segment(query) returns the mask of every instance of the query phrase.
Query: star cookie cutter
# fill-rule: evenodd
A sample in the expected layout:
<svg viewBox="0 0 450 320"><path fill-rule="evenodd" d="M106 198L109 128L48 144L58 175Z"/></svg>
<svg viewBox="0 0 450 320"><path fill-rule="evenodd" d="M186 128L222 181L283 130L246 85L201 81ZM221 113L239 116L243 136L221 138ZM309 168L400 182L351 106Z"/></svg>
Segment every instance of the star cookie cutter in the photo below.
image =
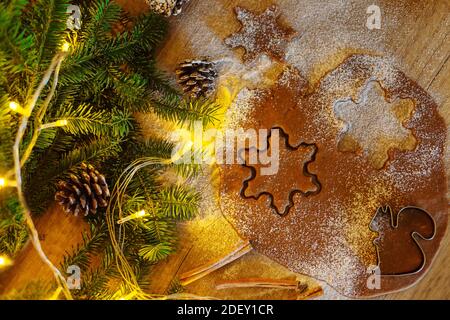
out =
<svg viewBox="0 0 450 320"><path fill-rule="evenodd" d="M270 207L281 217L287 216L289 212L295 205L293 199L296 194L300 194L305 197L313 196L321 192L322 186L316 175L308 171L308 165L316 160L316 157L318 150L317 144L310 144L303 142L295 146L289 145L289 135L280 127L273 127L270 131L267 137L267 148L262 150L257 149L258 152L263 152L268 150L270 146L270 139L274 130L279 130L280 136L284 138L286 148L289 150L294 151L298 150L301 146L312 147L314 150L309 161L305 162L301 168L304 176L312 178L312 182L316 187L316 191L309 191L305 192L298 189L294 189L290 191L288 196L289 204L282 213L274 203L275 199L272 193L266 191L258 193L256 196L246 196L245 193L248 188L250 182L256 178L257 171L253 166L247 165L244 160L242 166L251 170L251 176L243 181L243 186L241 189L240 194L242 198L247 199L259 200L264 195L268 196L270 200ZM240 157L242 152L249 151L256 148L252 147L250 148L246 148L239 151Z"/></svg>
<svg viewBox="0 0 450 320"><path fill-rule="evenodd" d="M404 207L398 211L396 216L390 206L379 207L368 228L372 231L378 233L379 236L375 239L374 239L373 243L376 249L377 260L377 264L382 276L407 276L416 274L420 273L424 269L427 264L426 254L419 240L429 241L433 240L436 235L436 222L432 215L424 209L414 206L410 206ZM411 231L410 236L418 249L422 257L422 262L419 267L414 270L409 272L391 273L383 273L380 267L381 263L381 257L380 248L378 243L381 239L380 232L378 228L376 230L373 226L375 223L378 216L388 214L390 217L390 227L394 230L398 230L399 225L399 221L401 217L408 210L414 210L418 211L431 220L432 228L433 230L430 237L426 237L417 231Z"/></svg>

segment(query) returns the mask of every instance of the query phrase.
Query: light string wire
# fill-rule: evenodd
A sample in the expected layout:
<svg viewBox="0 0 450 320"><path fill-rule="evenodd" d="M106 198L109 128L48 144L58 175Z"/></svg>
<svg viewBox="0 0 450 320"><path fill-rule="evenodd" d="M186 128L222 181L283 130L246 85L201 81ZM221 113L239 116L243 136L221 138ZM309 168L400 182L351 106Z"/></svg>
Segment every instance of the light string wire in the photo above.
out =
<svg viewBox="0 0 450 320"><path fill-rule="evenodd" d="M148 166L157 165L168 166L173 165L173 159L167 159L155 157L146 157L134 161L124 170L118 179L111 193L111 200L107 208L106 215L106 219L109 233L115 256L115 260L117 267L119 273L124 282L124 287L128 292L125 293L127 298L146 300L168 300L172 299L187 300L214 300L217 298L211 297L199 296L191 294L181 293L168 295L156 294L151 294L145 293L139 285L135 272L126 258L123 252L123 245L125 238L125 234L123 228L123 224L117 224L116 218L122 219L124 217L123 212L123 202L127 189L137 172ZM117 231L118 237L115 236Z"/></svg>
<svg viewBox="0 0 450 320"><path fill-rule="evenodd" d="M40 126L36 126L34 129L33 137L22 158L20 156L20 146L23 140L24 135L29 123L29 119L44 88L48 83L53 73L55 73L52 88L37 116L36 123L40 123L51 100L55 92L57 85L60 67L62 62L67 55L67 52L58 52L55 56L37 88L30 100L26 105L27 112L23 114L17 133L13 147L14 173L16 181L16 188L19 201L24 210L24 215L32 243L40 258L49 268L52 272L58 285L68 301L73 299L65 279L59 270L49 259L43 250L39 239L39 235L35 227L27 202L23 193L22 182L22 167L31 154L40 132Z"/></svg>
<svg viewBox="0 0 450 320"><path fill-rule="evenodd" d="M117 268L124 282L126 289L133 293L135 298L140 299L165 299L165 295L150 295L145 293L140 287L134 271L124 255L121 244L124 240L123 231L123 226L119 224L118 239L116 236L116 213L118 213L119 218L123 218L123 213L122 209L124 196L128 187L136 173L143 168L152 165L169 165L173 162L167 159L150 157L136 160L129 165L123 172L118 179L111 194L111 200L106 212L106 217L111 243L114 249Z"/></svg>

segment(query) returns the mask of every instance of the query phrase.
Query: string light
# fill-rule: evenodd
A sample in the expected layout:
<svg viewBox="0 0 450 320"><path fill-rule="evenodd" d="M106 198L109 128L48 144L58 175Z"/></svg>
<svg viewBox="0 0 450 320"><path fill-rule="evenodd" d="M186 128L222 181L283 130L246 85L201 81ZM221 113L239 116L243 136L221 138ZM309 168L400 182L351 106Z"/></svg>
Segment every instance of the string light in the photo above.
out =
<svg viewBox="0 0 450 320"><path fill-rule="evenodd" d="M24 216L33 246L43 263L47 265L52 272L67 300L73 299L65 279L59 270L49 259L43 250L30 212L27 203L20 181L22 174L22 162L19 150L23 141L26 130L29 123L29 117L23 117L18 129L13 147L14 171L17 181L14 182L17 188L17 192L19 201L24 210ZM50 65L45 72L41 80L34 93L27 104L27 111L31 114L35 107L40 95L51 78L53 74L55 74L52 88L49 93L43 106L44 114L45 110L53 96L57 86L59 70L62 62L66 55L59 52L53 58ZM31 153L37 141L31 141L25 152ZM41 131L41 126L37 126L34 130L33 137ZM46 126L59 126L65 123L57 122ZM3 257L2 264L8 263L7 259ZM4 183L6 186L9 182L5 179ZM62 48L68 50L67 45ZM27 158L26 153L22 159ZM13 109L16 106L12 104Z"/></svg>
<svg viewBox="0 0 450 320"><path fill-rule="evenodd" d="M68 120L62 119L63 120L58 120L54 122L42 125L40 128L41 130L46 129L57 127L62 127L67 125L68 124Z"/></svg>
<svg viewBox="0 0 450 320"><path fill-rule="evenodd" d="M19 108L19 106L16 102L12 101L9 103L10 110L11 109L15 111Z"/></svg>
<svg viewBox="0 0 450 320"><path fill-rule="evenodd" d="M67 120L59 120L57 121L56 122L56 126L65 126L69 123L68 122Z"/></svg>
<svg viewBox="0 0 450 320"><path fill-rule="evenodd" d="M11 180L5 179L7 178L0 177L0 189L2 188L9 187L13 187L17 186L16 182Z"/></svg>
<svg viewBox="0 0 450 320"><path fill-rule="evenodd" d="M147 215L145 211L146 210L142 210L138 212L121 219L116 223L121 224L122 224L128 221L145 217Z"/></svg>
<svg viewBox="0 0 450 320"><path fill-rule="evenodd" d="M123 295L122 290L118 290L120 291L116 292L115 296L119 296L115 299L118 300L131 300L136 297L137 292L135 291L130 292L129 294Z"/></svg>
<svg viewBox="0 0 450 320"><path fill-rule="evenodd" d="M60 287L58 287L55 291L48 299L49 300L58 300L59 297L62 291L62 288Z"/></svg>
<svg viewBox="0 0 450 320"><path fill-rule="evenodd" d="M0 269L4 268L8 266L12 265L12 260L8 257L5 255L0 255Z"/></svg>
<svg viewBox="0 0 450 320"><path fill-rule="evenodd" d="M66 42L65 41L61 47L61 50L64 52L68 52L70 48L70 43Z"/></svg>
<svg viewBox="0 0 450 320"><path fill-rule="evenodd" d="M11 110L20 114L29 116L29 112L28 112L17 103L18 102L12 101L9 103L9 107Z"/></svg>

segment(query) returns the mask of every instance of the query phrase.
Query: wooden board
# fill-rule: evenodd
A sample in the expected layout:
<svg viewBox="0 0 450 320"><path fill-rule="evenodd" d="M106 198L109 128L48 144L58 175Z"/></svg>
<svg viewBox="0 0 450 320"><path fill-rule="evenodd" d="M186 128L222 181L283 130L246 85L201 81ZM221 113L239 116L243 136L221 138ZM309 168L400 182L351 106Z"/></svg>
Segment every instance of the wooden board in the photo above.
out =
<svg viewBox="0 0 450 320"><path fill-rule="evenodd" d="M390 16L386 11L387 19L396 19L395 30L382 30L382 36L378 36L378 40L395 58L402 66L402 70L410 77L414 79L432 95L441 107L441 113L450 125L450 43L449 39L450 27L450 1L445 0L415 1L403 0L399 1L379 0L380 7L387 10L396 6L407 6L412 8L411 14ZM160 66L164 69L172 73L177 63L184 59L201 56L205 52L212 52L208 48L213 46L238 29L239 25L235 19L233 9L238 4L259 11L275 1L237 0L192 0L180 16L171 18L171 31L166 43L159 53ZM152 279L152 293L164 293L168 289L172 280L182 273L224 255L232 250L239 240L233 228L226 222L218 211L202 213L202 217L193 222L180 226L181 238L179 251L166 261L155 267ZM306 277L294 274L257 253L253 252L227 266L188 286L187 290L193 293L221 298L286 299L296 298L291 292L265 289L238 289L219 291L215 290L215 284L222 280L231 280L241 277L265 277L283 279L291 279L298 278L304 281L313 281ZM53 208L37 221L38 230L45 235L43 246L52 261L58 264L64 252L81 240L81 232L87 227L81 220L66 216L57 209ZM383 297L387 299L450 299L450 235L448 231L441 250L430 271L419 284L405 291ZM15 262L15 268L0 275L0 290L4 292L20 287L36 278L52 278L29 244ZM308 0L278 0L278 4L284 8L295 2L296 11L290 12L291 16L305 17L314 15L312 1ZM146 9L145 0L115 0L136 15ZM365 17L365 12L350 12L342 17L342 21L350 21L360 14ZM344 298L326 287L325 299ZM214 30L213 34L203 34L205 24ZM447 164L450 169L450 148L447 148ZM373 2L363 0L362 5L369 6ZM365 44L352 43L357 48ZM316 69L320 69L320 63L316 62Z"/></svg>
<svg viewBox="0 0 450 320"><path fill-rule="evenodd" d="M82 232L88 230L88 224L81 218L65 214L58 206L53 206L44 214L34 220L36 228L39 234L43 250L51 261L58 267L62 260L62 257L82 242ZM0 293L9 293L15 290L19 290L31 282L41 280L47 281L53 279L53 275L45 264L41 260L30 241L29 241L15 260L13 267L5 272L0 274Z"/></svg>

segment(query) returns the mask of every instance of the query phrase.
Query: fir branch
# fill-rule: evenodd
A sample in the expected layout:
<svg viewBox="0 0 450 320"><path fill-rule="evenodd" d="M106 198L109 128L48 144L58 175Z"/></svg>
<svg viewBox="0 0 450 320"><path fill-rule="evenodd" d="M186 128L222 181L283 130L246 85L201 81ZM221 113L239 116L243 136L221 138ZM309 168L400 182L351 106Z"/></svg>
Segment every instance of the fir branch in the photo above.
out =
<svg viewBox="0 0 450 320"><path fill-rule="evenodd" d="M37 57L35 64L39 71L44 70L50 62L53 56L58 50L62 43L62 41L66 32L66 22L68 17L66 12L69 4L68 0L38 0L31 6L32 10L32 16L28 17L31 25L30 33L34 34L37 47Z"/></svg>
<svg viewBox="0 0 450 320"><path fill-rule="evenodd" d="M12 142L6 132L17 128L17 117L11 114L7 104L10 99L43 111L34 111L30 119L35 123L22 122L19 138L24 140L14 150L16 171L23 172L25 194L32 210L40 206L47 206L54 194L54 182L83 162L89 162L113 173L108 180L113 184L126 167L140 157L146 157L147 164L136 173L123 194L126 212L145 208L152 216L145 221L132 221L119 230L114 225L117 213L107 216L112 248L105 245L107 232L102 225L83 236L83 243L64 258L62 268L76 263L84 269L83 278L85 285L79 297L100 298L109 296L109 280L118 275L117 270L130 284L147 285L146 276L150 265L165 258L176 249L176 221L188 219L195 215L199 196L191 190L178 186L161 189L160 174L170 167L188 173L197 170L196 166L171 164L169 160L173 149L173 144L163 140L154 139L142 144L136 138L138 133L131 116L132 112L154 110L164 119L191 124L199 119L205 126L217 120L218 106L206 101L183 102L166 76L155 68L154 50L164 37L167 30L167 22L156 14L144 15L134 20L133 28L118 35L111 32L112 25L123 20L120 8L110 0L82 1L83 26L77 41L71 42L73 47L62 64L59 80L55 77L53 89L44 88L50 78L50 73L42 74L62 41L66 38L67 0L37 0L27 7L25 0L12 0L0 4L0 41L0 63L0 68L5 71L0 77L0 160L7 160ZM25 226L11 214L11 219L0 218L0 230L6 230L11 240L0 238L0 244L5 244L5 250L18 252L23 240L19 226ZM48 122L62 118L68 121L67 127L46 129L39 136L32 134L40 128L42 114ZM28 147L34 149L22 171L16 162ZM91 257L103 256L102 265L92 269ZM115 245L114 238L124 243L123 256ZM125 271L121 267L129 263L131 267ZM33 231L33 241L37 240L37 233ZM60 281L59 271L52 268ZM40 254L40 243L35 243ZM26 221L33 230L32 221ZM140 291L139 297L146 296Z"/></svg>
<svg viewBox="0 0 450 320"><path fill-rule="evenodd" d="M77 246L73 252L65 256L61 265L61 269L66 270L70 265L75 265L79 266L83 270L87 270L89 267L91 257L98 253L103 249L108 237L107 231L106 224L102 224L97 226L90 224L90 233L83 233L83 240L82 244Z"/></svg>
<svg viewBox="0 0 450 320"><path fill-rule="evenodd" d="M195 164L194 162L195 156L195 152L193 156L192 154L192 159L191 163L181 163L173 164L172 166L177 174L182 177L186 179L196 177L202 172L203 168L201 164Z"/></svg>
<svg viewBox="0 0 450 320"><path fill-rule="evenodd" d="M152 50L161 43L165 36L167 32L168 28L168 24L166 20L160 16L151 12L150 14L144 15L138 18L131 32L131 39L140 44L140 47L147 51Z"/></svg>
<svg viewBox="0 0 450 320"><path fill-rule="evenodd" d="M99 300L107 298L110 296L109 287L111 280L120 277L116 269L113 251L111 245L107 245L101 254L101 263L98 267L85 270L82 275L81 282L81 289L74 294L77 299L90 300Z"/></svg>
<svg viewBox="0 0 450 320"><path fill-rule="evenodd" d="M152 263L148 261L143 259L139 259L136 264L135 271L136 276L139 287L143 290L148 290L150 283L148 275L151 269Z"/></svg>
<svg viewBox="0 0 450 320"><path fill-rule="evenodd" d="M97 139L91 139L81 145L73 150L63 155L56 167L52 169L56 173L55 176L58 176L79 165L84 162L96 164L108 158L117 156L121 152L120 141L111 141L106 138L99 138Z"/></svg>
<svg viewBox="0 0 450 320"><path fill-rule="evenodd" d="M131 214L138 211L144 206L146 202L146 198L136 191L132 196L129 196L123 206L123 210L125 214L126 215Z"/></svg>
<svg viewBox="0 0 450 320"><path fill-rule="evenodd" d="M111 70L109 70L109 76L112 81L114 90L118 97L119 104L122 105L126 104L132 108L133 104L142 103L141 100L145 93L145 89L147 84L146 80L141 77L140 75L136 74L131 75L131 76L120 74L115 75L111 73Z"/></svg>
<svg viewBox="0 0 450 320"><path fill-rule="evenodd" d="M147 201L151 199L152 195L157 192L159 185L156 180L157 176L157 172L158 168L152 168L148 167L136 173L135 178L130 183L126 192L138 194L145 198Z"/></svg>
<svg viewBox="0 0 450 320"><path fill-rule="evenodd" d="M7 95L3 96L0 96L0 171L3 172L7 170L12 167L12 151L13 137L11 131L14 130L15 126L13 123L15 119L11 115L10 109L7 105Z"/></svg>
<svg viewBox="0 0 450 320"><path fill-rule="evenodd" d="M85 41L87 45L92 46L96 45L98 40L102 40L105 36L111 29L111 25L118 20L122 11L121 7L112 1L108 0L94 0L90 2L88 7L86 8L88 12L84 15L88 17L84 22L83 29L81 38Z"/></svg>
<svg viewBox="0 0 450 320"><path fill-rule="evenodd" d="M158 195L156 201L158 205L159 212L165 217L169 217L178 220L188 220L193 218L197 213L198 208L200 200L200 195L199 193L180 185L176 185L178 186L173 186L162 189Z"/></svg>
<svg viewBox="0 0 450 320"><path fill-rule="evenodd" d="M24 220L23 209L15 196L11 196L5 200L2 206L0 206L0 252L5 253L13 257L16 255L28 239L28 234L25 225L23 224Z"/></svg>
<svg viewBox="0 0 450 320"><path fill-rule="evenodd" d="M63 87L70 86L74 86L77 91L81 89L80 85L87 82L91 79L93 79L97 65L95 59L96 57L94 48L90 47L83 43L79 43L74 49L71 55L66 59L64 64L62 67L61 78L59 83Z"/></svg>
<svg viewBox="0 0 450 320"><path fill-rule="evenodd" d="M140 249L139 254L145 260L150 262L155 263L164 259L171 253L173 252L173 246L169 243L159 243L155 245L148 245L144 246Z"/></svg>
<svg viewBox="0 0 450 320"><path fill-rule="evenodd" d="M131 114L118 110L114 109L110 111L104 110L95 110L94 107L86 104L82 104L76 107L70 105L58 112L52 121L59 119L67 120L67 125L61 129L73 135L83 135L110 136L119 138L128 135L128 134L132 128L132 119Z"/></svg>
<svg viewBox="0 0 450 320"><path fill-rule="evenodd" d="M24 0L9 1L10 4L0 3L0 25L2 26L0 29L0 69L4 72L8 72L15 74L26 70L27 58L29 51L34 46L34 37L30 34L26 34L26 31L21 28L20 17L28 1Z"/></svg>
<svg viewBox="0 0 450 320"><path fill-rule="evenodd" d="M46 150L51 147L54 142L56 138L58 129L56 128L48 128L50 129L43 130L41 131L39 136L37 139L35 146L36 151L41 152L45 151Z"/></svg>
<svg viewBox="0 0 450 320"><path fill-rule="evenodd" d="M219 114L221 107L219 104L203 99L187 101L180 101L178 97L174 96L168 96L153 101L151 105L156 113L165 120L189 125L189 127L193 127L196 121L201 121L204 127L210 124L215 124L219 119Z"/></svg>
<svg viewBox="0 0 450 320"><path fill-rule="evenodd" d="M41 259L51 270L59 287L63 292L67 299L71 299L72 297L64 278L61 273L48 258L42 248L39 238L38 232L35 227L33 219L25 197L23 186L22 173L22 166L20 154L20 149L29 121L29 114L24 114L20 122L13 147L14 171L17 195L19 201L24 210L24 215L27 227L30 233L30 238L35 249ZM26 105L31 115L42 91L49 81L52 74L60 65L65 56L65 53L57 53L53 59L48 69L46 70L42 79Z"/></svg>
<svg viewBox="0 0 450 320"><path fill-rule="evenodd" d="M147 232L149 242L153 242L155 241L159 243L164 241L170 239L174 240L175 238L174 234L175 224L173 221L165 220L160 220L156 215L154 217L145 221L144 226Z"/></svg>
<svg viewBox="0 0 450 320"><path fill-rule="evenodd" d="M143 142L137 143L132 146L133 150L132 151L134 158L139 158L151 156L159 158L170 159L171 157L172 151L176 145L174 143L166 140L160 139L154 137L150 137L150 138Z"/></svg>

